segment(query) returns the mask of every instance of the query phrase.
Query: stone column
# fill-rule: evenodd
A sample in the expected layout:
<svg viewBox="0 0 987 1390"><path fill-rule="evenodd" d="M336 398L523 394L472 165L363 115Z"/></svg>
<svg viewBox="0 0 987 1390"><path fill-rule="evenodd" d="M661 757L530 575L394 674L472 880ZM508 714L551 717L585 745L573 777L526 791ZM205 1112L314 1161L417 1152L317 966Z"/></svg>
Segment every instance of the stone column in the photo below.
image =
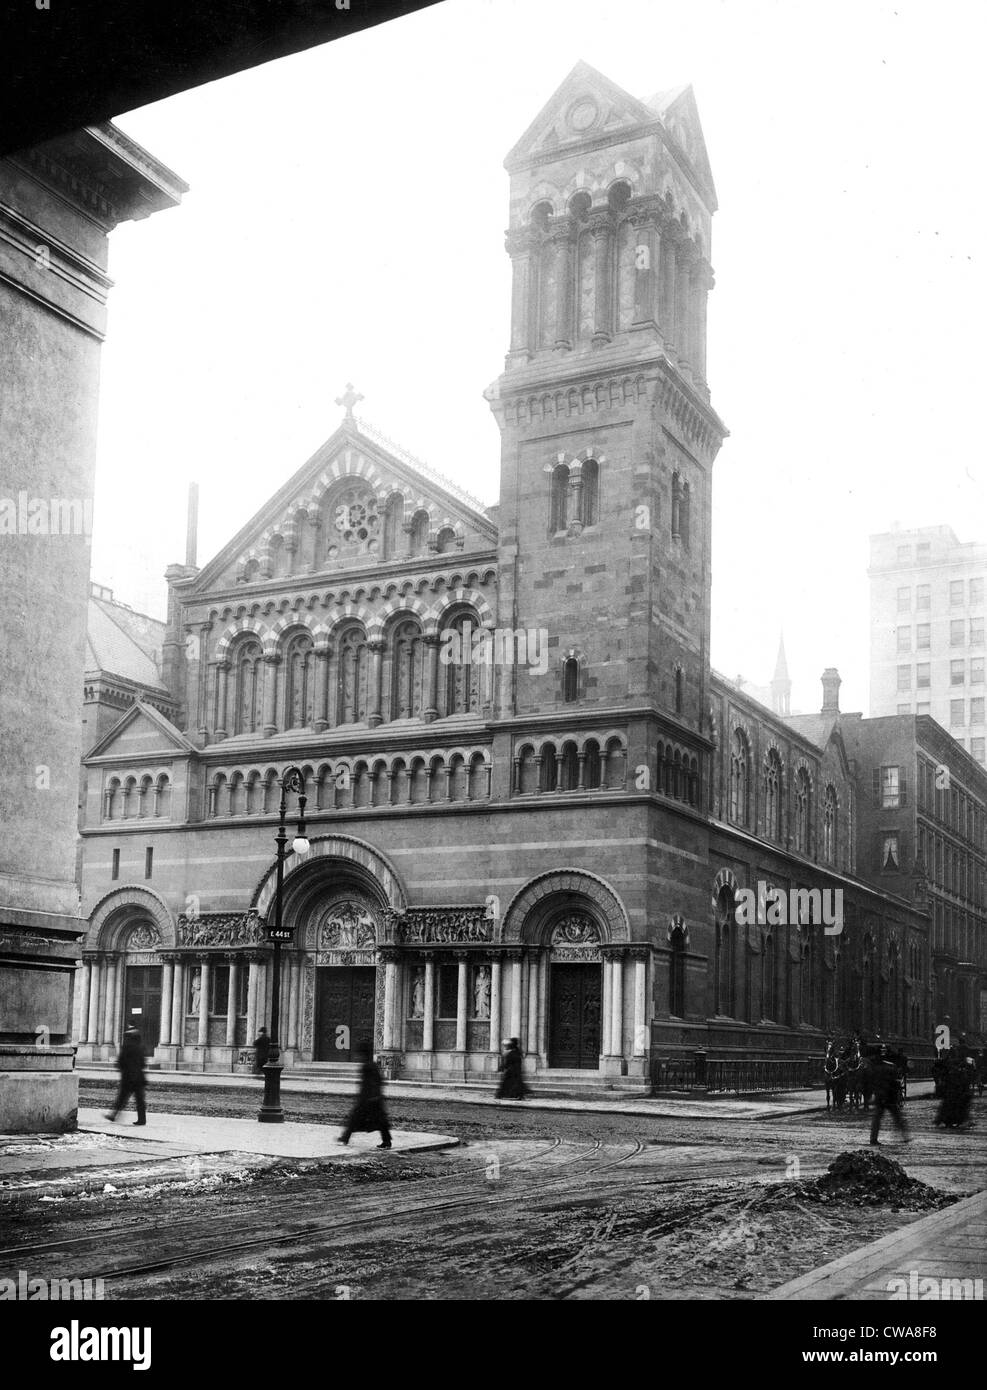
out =
<svg viewBox="0 0 987 1390"><path fill-rule="evenodd" d="M528 954L528 1003L527 1026L527 1045L525 1050L530 1054L537 1056L539 1049L539 977L540 957L534 950Z"/></svg>
<svg viewBox="0 0 987 1390"><path fill-rule="evenodd" d="M632 1053L635 1058L645 1057L647 1050L646 989L647 960L642 952L634 957L634 1007L633 1024L634 1028Z"/></svg>
<svg viewBox="0 0 987 1390"><path fill-rule="evenodd" d="M99 1042L99 1009L101 964L97 957L92 963L90 985L89 1005L85 1040L90 1046Z"/></svg>
<svg viewBox="0 0 987 1390"><path fill-rule="evenodd" d="M174 963L169 957L163 960L162 971L161 1026L160 1046L167 1046L171 1044L171 1024L172 1004L174 980Z"/></svg>
<svg viewBox="0 0 987 1390"><path fill-rule="evenodd" d="M87 1039L90 1008L90 995L92 971L92 964L90 959L84 957L79 990L80 1011L77 1038L79 1042L84 1043Z"/></svg>
<svg viewBox="0 0 987 1390"><path fill-rule="evenodd" d="M603 958L602 969L602 1014L601 1037L601 1054L603 1058L607 1058L611 1055L612 1037L613 960L606 953Z"/></svg>
<svg viewBox="0 0 987 1390"><path fill-rule="evenodd" d="M594 330L591 341L594 346L603 346L611 342L611 287L610 283L613 231L612 219L609 212L599 212L591 215L589 225L594 241L594 291L595 297Z"/></svg>
<svg viewBox="0 0 987 1390"><path fill-rule="evenodd" d="M112 1044L114 1040L116 995L116 982L117 966L115 957L109 954L105 958L105 969L103 998L102 1043Z"/></svg>
<svg viewBox="0 0 987 1390"><path fill-rule="evenodd" d="M611 1055L617 1058L622 1057L623 1049L623 956L616 956L612 963L612 987L613 991L612 1008L612 1024Z"/></svg>
<svg viewBox="0 0 987 1390"><path fill-rule="evenodd" d="M216 708L215 735L217 740L223 740L227 735L227 725L228 681L229 663L225 661L216 663Z"/></svg>
<svg viewBox="0 0 987 1390"><path fill-rule="evenodd" d="M457 953L456 957L458 966L457 995L456 1052L465 1053L467 1045L467 1006L468 984L468 957L463 953Z"/></svg>
<svg viewBox="0 0 987 1390"><path fill-rule="evenodd" d="M323 732L329 727L328 714L329 667L331 647L327 645L315 649L316 670L315 675L314 726L315 733Z"/></svg>
<svg viewBox="0 0 987 1390"><path fill-rule="evenodd" d="M258 963L255 957L250 957L248 963L248 986L246 1032L246 1043L250 1045L257 1034L257 1001Z"/></svg>
<svg viewBox="0 0 987 1390"><path fill-rule="evenodd" d="M381 956L384 966L384 990L382 1030L382 1045L385 1052L396 1048L395 1037L394 1019L396 1003L398 977L397 979L398 966L396 954L382 952Z"/></svg>
<svg viewBox="0 0 987 1390"><path fill-rule="evenodd" d="M427 956L425 962L423 1037L423 1053L431 1053L434 1049L435 977L435 968L432 956Z"/></svg>
<svg viewBox="0 0 987 1390"><path fill-rule="evenodd" d="M501 1034L501 960L499 956L493 956L490 963L491 978L490 991L490 1026L489 1051L493 1054L500 1054Z"/></svg>
<svg viewBox="0 0 987 1390"><path fill-rule="evenodd" d="M383 638L371 638L367 644L370 655L368 725L372 728L378 727L383 721L382 708L382 663L385 642Z"/></svg>
<svg viewBox="0 0 987 1390"><path fill-rule="evenodd" d="M521 988L522 966L520 952L515 952L510 955L511 973L510 1035L517 1038L520 1043L521 1031Z"/></svg>
<svg viewBox="0 0 987 1390"><path fill-rule="evenodd" d="M197 1045L202 1048L208 1044L209 993L211 964L208 958L203 958L200 967L200 995Z"/></svg>
<svg viewBox="0 0 987 1390"><path fill-rule="evenodd" d="M657 207L644 205L633 217L636 232L635 257L635 301L632 325L634 329L653 327L657 321L656 293L658 266L658 240L656 227Z"/></svg>
<svg viewBox="0 0 987 1390"><path fill-rule="evenodd" d="M677 341L678 326L675 311L676 249L676 234L679 229L674 220L669 218L663 223L660 245L660 297L659 320L666 346L674 346Z"/></svg>
<svg viewBox="0 0 987 1390"><path fill-rule="evenodd" d="M551 234L556 256L556 324L555 349L568 350L572 348L574 330L572 305L573 255L575 236L575 220L570 216L563 216L554 221Z"/></svg>
<svg viewBox="0 0 987 1390"><path fill-rule="evenodd" d="M229 980L225 1042L227 1047L232 1048L236 1046L236 1006L240 965L238 956L232 954L229 958Z"/></svg>
<svg viewBox="0 0 987 1390"><path fill-rule="evenodd" d="M287 1024L286 1033L286 1047L293 1049L298 1049L298 1023L302 972L300 955L293 952L287 957L288 973L288 993L286 1015Z"/></svg>
<svg viewBox="0 0 987 1390"><path fill-rule="evenodd" d="M423 721L432 722L438 717L437 698L439 655L440 637L438 633L427 633L423 638L425 650L423 704Z"/></svg>
<svg viewBox="0 0 987 1390"><path fill-rule="evenodd" d="M186 977L186 967L183 959L178 959L175 964L174 971L172 1006L172 1020L171 1033L172 1045L181 1048L184 1044L185 999Z"/></svg>
<svg viewBox="0 0 987 1390"><path fill-rule="evenodd" d="M508 232L506 246L512 261L512 290L510 346L509 359L515 361L527 361L530 355L531 344L530 335L531 265L532 239L528 228L515 228Z"/></svg>
<svg viewBox="0 0 987 1390"><path fill-rule="evenodd" d="M275 654L263 656L264 684L264 694L263 705L264 714L263 735L268 738L277 732L277 677L280 658Z"/></svg>

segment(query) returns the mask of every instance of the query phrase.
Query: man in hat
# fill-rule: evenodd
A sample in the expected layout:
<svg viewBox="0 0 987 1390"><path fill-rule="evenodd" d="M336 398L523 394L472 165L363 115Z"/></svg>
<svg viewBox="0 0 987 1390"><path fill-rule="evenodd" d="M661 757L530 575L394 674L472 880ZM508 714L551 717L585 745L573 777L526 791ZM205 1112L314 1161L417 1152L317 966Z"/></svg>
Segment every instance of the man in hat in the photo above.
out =
<svg viewBox="0 0 987 1390"><path fill-rule="evenodd" d="M146 1125L144 1053L140 1035L135 1026L129 1025L125 1030L121 1048L117 1061L117 1067L120 1072L120 1085L113 1111L105 1117L113 1122L132 1094L135 1101L138 1117L134 1124Z"/></svg>
<svg viewBox="0 0 987 1390"><path fill-rule="evenodd" d="M874 1102L869 1145L877 1146L881 1143L878 1137L884 1112L888 1110L905 1143L909 1141L907 1122L901 1110L901 1098L898 1081L898 1071L889 1058L888 1045L881 1045L879 1055L869 1062Z"/></svg>

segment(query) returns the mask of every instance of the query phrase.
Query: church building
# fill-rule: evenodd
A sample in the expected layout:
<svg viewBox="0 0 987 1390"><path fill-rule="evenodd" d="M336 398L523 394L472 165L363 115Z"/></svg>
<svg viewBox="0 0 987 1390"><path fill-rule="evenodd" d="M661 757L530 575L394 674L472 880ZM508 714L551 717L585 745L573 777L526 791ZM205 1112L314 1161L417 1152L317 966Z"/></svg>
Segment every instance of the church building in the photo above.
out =
<svg viewBox="0 0 987 1390"><path fill-rule="evenodd" d="M714 186L691 87L639 101L581 62L509 153L512 299L506 368L485 394L502 434L500 504L489 508L405 453L353 413L360 397L347 387L337 430L206 566L172 565L160 676L172 702L138 697L87 752L81 893L89 926L75 1016L80 1060L110 1060L126 1022L138 1021L147 1050L161 1065L220 1070L250 1066L246 1049L261 1025L270 1026L276 830L283 772L297 766L304 777L308 852L288 856L284 881L280 1043L290 1069L353 1062L358 1042L371 1039L389 1075L463 1080L492 1074L505 1038L519 1037L528 1068L550 1079L584 1072L644 1085L652 1058L705 1048L720 1056L821 1056L827 1029L860 1025L866 985L870 1024L908 1038L931 1028L927 915L916 895L867 883L856 873L854 772L835 717L801 721L754 700L710 669L712 467L727 431L709 401L705 340ZM842 893L840 930L816 919L742 921L737 902L759 886ZM839 678L827 671L824 707L832 714Z"/></svg>

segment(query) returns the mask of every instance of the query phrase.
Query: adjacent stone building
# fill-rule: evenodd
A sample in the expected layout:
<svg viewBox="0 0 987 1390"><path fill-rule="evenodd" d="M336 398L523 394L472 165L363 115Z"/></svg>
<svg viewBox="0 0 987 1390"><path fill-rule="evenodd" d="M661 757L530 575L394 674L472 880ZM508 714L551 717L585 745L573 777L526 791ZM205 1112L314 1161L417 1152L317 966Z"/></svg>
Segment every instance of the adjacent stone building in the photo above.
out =
<svg viewBox="0 0 987 1390"><path fill-rule="evenodd" d="M727 1056L821 1054L825 1030L871 1022L914 1040L931 1029L927 915L894 885L869 885L856 869L856 780L834 713L833 677L818 721L772 713L709 668L711 468L727 431L711 406L704 367L714 189L691 88L639 101L580 63L510 153L511 341L504 372L486 394L503 436L499 506L486 508L356 419L349 387L338 429L207 566L172 566L162 669L175 714L140 699L88 752L82 890L89 926L77 1023L82 1058L110 1059L125 1019L137 1018L158 1061L198 1068L240 1067L256 1028L269 1020L276 817L284 768L303 770L310 851L286 863L281 1016L285 1061L296 1068L351 1061L358 1041L371 1037L391 1073L464 1078L492 1072L504 1037L519 1037L531 1067L554 1076L587 1071L644 1082L652 1058L707 1047ZM740 922L738 902L766 889L842 891L848 914L834 932L818 917ZM917 949L925 974L907 971Z"/></svg>

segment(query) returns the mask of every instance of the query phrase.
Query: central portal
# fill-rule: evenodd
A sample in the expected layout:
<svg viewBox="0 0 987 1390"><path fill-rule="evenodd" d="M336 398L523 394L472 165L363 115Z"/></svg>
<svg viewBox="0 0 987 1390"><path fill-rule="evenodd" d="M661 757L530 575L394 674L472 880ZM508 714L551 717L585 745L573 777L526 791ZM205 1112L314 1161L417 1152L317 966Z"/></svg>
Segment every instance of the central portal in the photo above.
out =
<svg viewBox="0 0 987 1390"><path fill-rule="evenodd" d="M549 1046L549 1063L551 1067L581 1069L598 1069L600 1064L601 1038L601 966L597 963L552 963L550 970L551 1019Z"/></svg>
<svg viewBox="0 0 987 1390"><path fill-rule="evenodd" d="M364 1041L373 1047L375 1014L376 968L372 966L330 967L316 969L316 1009L314 1059L318 1061L336 1061L347 1062L357 1060L357 1046Z"/></svg>

